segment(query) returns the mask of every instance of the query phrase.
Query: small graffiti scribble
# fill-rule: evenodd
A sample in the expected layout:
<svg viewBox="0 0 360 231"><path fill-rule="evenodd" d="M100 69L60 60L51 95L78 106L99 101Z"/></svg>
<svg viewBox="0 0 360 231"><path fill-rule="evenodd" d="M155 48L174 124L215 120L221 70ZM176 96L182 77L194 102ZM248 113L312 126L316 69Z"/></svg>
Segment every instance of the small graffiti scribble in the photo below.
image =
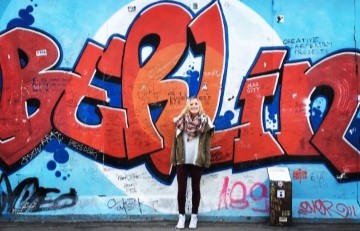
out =
<svg viewBox="0 0 360 231"><path fill-rule="evenodd" d="M39 181L36 177L27 178L21 181L13 190L7 175L1 173L0 182L0 215L4 214L17 214L25 212L35 212L55 210L74 206L78 200L78 196L76 190L73 188L70 189L69 193L62 194L55 198L50 198L47 194L54 193L58 193L61 191L56 188L47 188L39 186Z"/></svg>
<svg viewBox="0 0 360 231"><path fill-rule="evenodd" d="M7 25L7 29L9 29L17 27L28 27L34 23L35 19L31 14L32 11L33 13L33 7L29 5L29 6L26 7L26 9L20 9L18 15L21 17L19 18L15 18L10 21Z"/></svg>
<svg viewBox="0 0 360 231"><path fill-rule="evenodd" d="M343 218L356 217L357 217L357 212L355 206L350 204L339 203L335 203L331 201L327 200L324 200L318 199L316 200L308 201L304 201L300 202L298 212L299 214L307 216L313 214L319 214L325 217L331 217L338 216Z"/></svg>
<svg viewBox="0 0 360 231"><path fill-rule="evenodd" d="M301 168L298 169L293 172L293 178L300 181L301 184L302 179L307 179L307 172L306 170L302 170Z"/></svg>

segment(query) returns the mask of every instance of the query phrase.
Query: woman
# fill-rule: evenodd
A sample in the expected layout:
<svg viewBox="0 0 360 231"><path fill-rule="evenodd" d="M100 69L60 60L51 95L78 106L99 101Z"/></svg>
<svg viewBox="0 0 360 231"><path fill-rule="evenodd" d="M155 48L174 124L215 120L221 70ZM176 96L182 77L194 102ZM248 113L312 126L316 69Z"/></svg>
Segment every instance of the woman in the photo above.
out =
<svg viewBox="0 0 360 231"><path fill-rule="evenodd" d="M177 198L178 202L179 218L176 228L181 229L185 228L185 211L187 179L189 174L191 176L192 200L192 213L189 228L197 228L197 215L200 202L200 183L203 167L209 168L210 164L210 159L211 137L214 131L214 127L209 117L205 113L200 101L196 96L188 99L185 107L182 111L179 116L174 119L176 130L171 153L171 164L176 167L176 171L178 186L178 191Z"/></svg>

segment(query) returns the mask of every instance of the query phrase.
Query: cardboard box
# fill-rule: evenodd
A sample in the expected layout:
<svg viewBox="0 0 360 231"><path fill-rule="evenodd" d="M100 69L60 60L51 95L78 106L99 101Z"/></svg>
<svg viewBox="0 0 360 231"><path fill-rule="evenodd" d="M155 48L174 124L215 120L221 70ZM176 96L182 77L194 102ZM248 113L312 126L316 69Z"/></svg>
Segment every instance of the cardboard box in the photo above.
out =
<svg viewBox="0 0 360 231"><path fill-rule="evenodd" d="M269 224L275 226L290 226L292 223L292 184L290 175L288 167L267 167L269 178L270 183L269 190Z"/></svg>

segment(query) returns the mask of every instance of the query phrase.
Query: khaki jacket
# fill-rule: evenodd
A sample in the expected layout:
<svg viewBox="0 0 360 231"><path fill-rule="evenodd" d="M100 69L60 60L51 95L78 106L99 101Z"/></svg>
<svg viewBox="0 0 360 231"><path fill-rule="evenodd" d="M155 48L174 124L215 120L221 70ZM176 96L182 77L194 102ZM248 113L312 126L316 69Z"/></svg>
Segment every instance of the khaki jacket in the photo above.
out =
<svg viewBox="0 0 360 231"><path fill-rule="evenodd" d="M214 126L211 121L208 117L208 122L205 127L204 132L199 135L198 157L195 163L198 166L207 168L210 167L211 161L210 151L211 149L211 136L213 135L214 131ZM185 163L185 156L184 145L183 136L182 138L183 131L176 129L176 130L172 146L171 155L171 161L172 165L183 164Z"/></svg>

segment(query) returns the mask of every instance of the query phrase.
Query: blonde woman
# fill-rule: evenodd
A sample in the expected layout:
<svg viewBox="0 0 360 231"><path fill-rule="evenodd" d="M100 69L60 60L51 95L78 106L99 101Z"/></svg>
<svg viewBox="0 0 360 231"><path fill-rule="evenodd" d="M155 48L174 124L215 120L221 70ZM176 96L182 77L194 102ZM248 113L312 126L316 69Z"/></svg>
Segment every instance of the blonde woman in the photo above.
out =
<svg viewBox="0 0 360 231"><path fill-rule="evenodd" d="M191 176L192 202L192 211L189 228L197 228L198 217L197 217L201 194L200 193L200 183L203 167L208 168L210 165L210 159L211 137L214 131L214 127L209 117L205 113L200 100L196 97L192 97L188 99L185 107L180 114L174 120L176 130L171 153L171 163L176 169L176 173L178 185L177 202L178 200L179 219L176 228L181 229L185 228L185 208L186 198L187 182L188 176Z"/></svg>

